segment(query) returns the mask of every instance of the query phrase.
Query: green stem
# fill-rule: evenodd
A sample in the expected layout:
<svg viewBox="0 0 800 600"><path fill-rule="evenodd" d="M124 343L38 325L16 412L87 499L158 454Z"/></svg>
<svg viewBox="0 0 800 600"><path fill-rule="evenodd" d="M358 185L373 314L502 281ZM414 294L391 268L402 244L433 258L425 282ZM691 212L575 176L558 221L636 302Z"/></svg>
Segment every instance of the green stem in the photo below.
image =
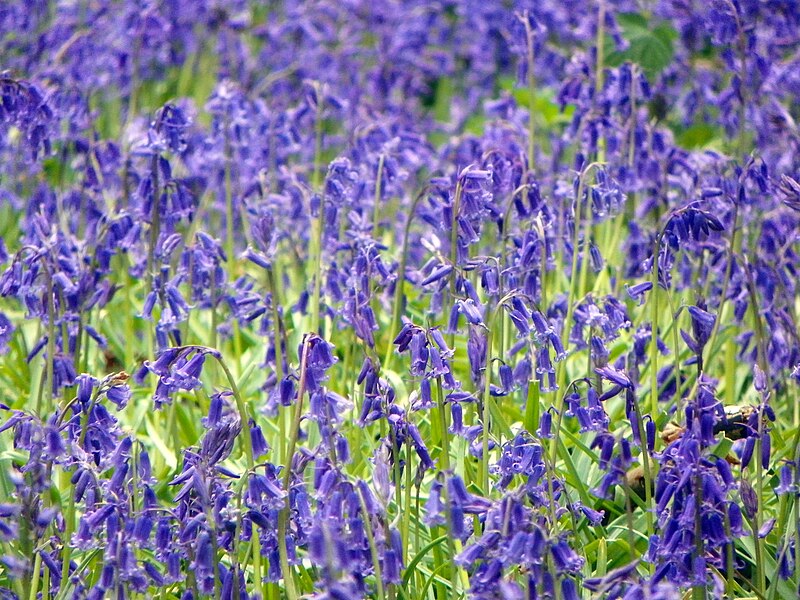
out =
<svg viewBox="0 0 800 600"><path fill-rule="evenodd" d="M726 589L726 593L729 598L733 598L734 580L734 540L731 528L729 513L724 510L724 525L726 537L728 541L725 546Z"/></svg>
<svg viewBox="0 0 800 600"><path fill-rule="evenodd" d="M734 201L733 228L731 233L728 256L728 261L723 280L719 304L717 310L718 314L705 348L708 355L703 358L703 363L707 365L711 354L714 350L715 343L722 321L727 319L724 310L727 304L727 296L731 278L734 260L736 254L740 243L740 236L738 236L738 231L740 227L739 218L739 206L738 201Z"/></svg>
<svg viewBox="0 0 800 600"><path fill-rule="evenodd" d="M303 401L306 389L306 381L307 363L310 344L310 338L308 334L304 338L301 354L300 375L297 397L294 408L294 417L291 431L289 435L289 444L284 466L283 479L283 487L286 492L286 503L279 513L278 518L279 554L282 574L288 600L297 600L297 595L294 583L293 573L288 561L287 532L290 495L290 489L292 461L296 448L298 434L302 417Z"/></svg>
<svg viewBox="0 0 800 600"><path fill-rule="evenodd" d="M312 276L314 284L311 302L311 330L321 335L320 326L320 305L322 266L322 245L324 229L324 219L325 197L324 190L320 190L321 177L322 131L322 108L318 105L315 126L315 151L312 178L312 191L319 191L319 200L318 215L313 223L310 253L310 262L313 266ZM319 89L317 94L318 102L322 101Z"/></svg>
<svg viewBox="0 0 800 600"><path fill-rule="evenodd" d="M771 389L769 366L766 354L766 339L758 308L758 299L751 271L746 263L745 270L748 290L750 298L756 336L758 353L758 362L767 379L767 390ZM766 576L763 563L763 541L758 534L760 527L760 511L756 510L753 520L753 529L756 558L758 591L762 597L766 590ZM756 492L759 504L763 502L763 495L764 479L762 457L762 440L764 432L764 415L760 410L754 456L756 468Z"/></svg>
<svg viewBox="0 0 800 600"><path fill-rule="evenodd" d="M700 475L698 474L694 476L694 494L695 500L694 517L695 559L703 558L705 553L704 546L704 541L702 529L702 481ZM692 589L692 595L694 600L704 600L706 597L706 587L705 582L701 584L697 583L693 584Z"/></svg>
<svg viewBox="0 0 800 600"><path fill-rule="evenodd" d="M228 265L228 275L231 284L236 280L238 263L235 254L235 238L234 229L236 213L233 196L232 171L232 152L230 138L229 124L226 119L224 130L224 180L226 235L226 250ZM237 368L237 372L241 374L242 340L238 319L233 319L232 326L232 333L234 348L235 363ZM212 312L212 318L217 316Z"/></svg>
<svg viewBox="0 0 800 600"><path fill-rule="evenodd" d="M642 463L644 477L645 493L645 507L646 533L649 541L654 531L653 505L652 490L653 474L651 468L649 452L647 445L646 434L640 405L635 392L631 392L631 397L636 417L636 423L631 425L638 427L638 434L641 441Z"/></svg>
<svg viewBox="0 0 800 600"><path fill-rule="evenodd" d="M273 268L266 269L266 275L267 291L270 295L270 303L275 353L275 363L276 385L279 387L284 378L283 367L284 360L283 351L283 344L281 330L281 323L278 308L278 302L277 289ZM286 408L280 405L278 408L279 413L278 417L280 433L279 446L279 455L281 460L285 462L286 458L285 436L286 416Z"/></svg>
<svg viewBox="0 0 800 600"><path fill-rule="evenodd" d="M628 149L627 163L629 168L633 167L635 156L635 135L637 123L637 99L636 95L637 83L637 66L635 63L631 65L631 76L630 97L631 113L629 130Z"/></svg>
<svg viewBox="0 0 800 600"><path fill-rule="evenodd" d="M389 330L389 340L387 341L386 354L383 363L383 368L388 371L391 370L392 362L394 355L394 348L392 344L392 337L396 335L399 330L402 310L402 306L405 300L405 273L407 262L410 232L411 226L417 205L426 192L423 189L415 198L408 213L408 215L405 225L400 260L397 271L397 280L395 284L392 319L391 326Z"/></svg>
<svg viewBox="0 0 800 600"><path fill-rule="evenodd" d="M217 347L217 334L218 322L217 299L217 291L216 289L215 276L210 277L209 292L211 304L210 308L211 314L211 329L209 333L210 345L212 347ZM188 340L189 334L189 330L187 326L187 331L184 340Z"/></svg>
<svg viewBox="0 0 800 600"><path fill-rule="evenodd" d="M410 524L412 511L411 508L411 491L412 485L411 472L412 458L413 456L411 444L406 443L406 463L404 467L405 475L405 496L404 503L406 510L401 513L401 528L402 550L403 554L402 558L404 566L408 564L408 557Z"/></svg>
<svg viewBox="0 0 800 600"><path fill-rule="evenodd" d="M147 252L147 260L146 264L149 286L152 290L154 286L155 275L155 252L158 240L160 227L160 196L158 166L158 155L154 155L151 161L152 192L151 215L151 220L149 234L149 240Z"/></svg>
<svg viewBox="0 0 800 600"><path fill-rule="evenodd" d="M589 172L602 166L600 162L593 162L586 166L580 174L579 179L574 216L573 236L572 243L572 258L570 275L567 314L561 334L562 340L562 344L566 349L569 335L569 327L574 311L575 300L579 293L578 286L578 262L580 235L583 208L583 198L585 187L586 178ZM588 258L584 256L584 263Z"/></svg>
<svg viewBox="0 0 800 600"><path fill-rule="evenodd" d="M735 3L730 0L727 1L732 11L736 22L737 32L738 51L740 62L740 73L739 71L740 83L739 90L741 95L739 109L738 140L740 159L744 160L746 141L746 110L747 106L746 93L747 69L747 42L745 36L745 32Z"/></svg>
<svg viewBox="0 0 800 600"><path fill-rule="evenodd" d="M250 429L250 420L247 408L242 397L237 384L230 370L225 362L220 355L214 356L221 367L225 375L234 397L237 409L242 425L242 436L247 467L248 469L247 479L255 470L255 461L253 452L252 439ZM256 589L260 589L263 585L261 562L260 540L255 531L251 537L253 559L253 566L255 585Z"/></svg>
<svg viewBox="0 0 800 600"><path fill-rule="evenodd" d="M673 374L675 378L675 391L674 402L676 407L678 406L680 399L681 364L680 359L680 350L677 323L673 323L671 329L673 349L672 347L673 359ZM673 321L677 320L677 315L671 293L667 290L666 295L671 314ZM651 416L655 419L659 412ZM652 345L650 349L652 352Z"/></svg>
<svg viewBox="0 0 800 600"><path fill-rule="evenodd" d="M753 584L759 596L763 598L766 587L766 575L764 570L763 553L763 540L760 539L759 534L760 525L759 510L757 510L750 522L753 542L755 551L756 571L756 580ZM759 438L755 443L754 460L756 461L757 483L757 487L762 487L761 482L762 476L760 458L761 442ZM757 490L758 503L762 502L761 490Z"/></svg>
<svg viewBox="0 0 800 600"><path fill-rule="evenodd" d="M124 274L124 299L126 306L125 311L125 325L126 343L124 344L125 358L125 369L135 372L135 357L134 350L136 346L135 339L135 327L134 316L138 312L135 307L134 281L130 273L130 255L126 253L119 258L122 265L121 270Z"/></svg>
<svg viewBox="0 0 800 600"><path fill-rule="evenodd" d="M416 491L415 495L414 512L414 548L417 549L421 548L420 537L421 537L420 516L420 506L421 500L420 495L421 481L415 484ZM434 557L434 564L437 565L437 556L439 556L439 547L437 545L433 547ZM413 578L414 580L414 587L415 593L419 586L419 582L416 571ZM444 593L439 596L444 599ZM410 454L410 449L408 451Z"/></svg>
<svg viewBox="0 0 800 600"><path fill-rule="evenodd" d="M440 456L441 460L441 471L449 473L450 469L449 442L447 417L441 380L441 377L437 377L437 406L438 426L442 449ZM450 591L454 594L457 587L457 581L460 581L462 586L465 591L470 588L467 575L463 568L458 567L453 564L450 569L451 581L452 586ZM461 550L461 541L451 537L447 539L452 560ZM446 483L442 488L442 493L445 499L445 506L450 506L449 495ZM448 509L447 514L448 528L450 525L450 513Z"/></svg>
<svg viewBox="0 0 800 600"><path fill-rule="evenodd" d="M132 66L130 84L129 88L130 92L128 100L128 108L126 118L127 123L131 123L135 116L138 106L137 107L138 93L140 88L139 81L139 72L140 62L139 57L142 40L142 35L135 35L133 41L133 46L131 56L131 64Z"/></svg>
<svg viewBox="0 0 800 600"><path fill-rule="evenodd" d="M28 600L37 600L40 577L41 564L42 560L41 555L41 551L37 550L35 555L32 576L32 580Z"/></svg>
<svg viewBox="0 0 800 600"><path fill-rule="evenodd" d="M372 528L371 521L371 517L368 511L365 499L359 488L358 495L363 517L364 528L370 548L371 557L376 585L378 600L385 600L385 594L383 584L382 574L379 555Z"/></svg>
<svg viewBox="0 0 800 600"><path fill-rule="evenodd" d="M779 564L784 560L789 549L790 538L786 534L786 525L791 516L795 498L788 494L780 495L777 524L775 528L780 544L780 548L776 548L777 555L775 561ZM769 600L773 600L776 594L778 582L774 577L769 586L767 597ZM726 528L726 536L730 535Z"/></svg>
<svg viewBox="0 0 800 600"><path fill-rule="evenodd" d="M452 211L452 217L450 237L450 265L455 266L457 262L458 226L457 217L460 207L463 190L463 186L460 176L456 183ZM446 317L455 302L457 273L455 267L450 276L449 297L444 314ZM451 333L449 341L450 348L455 348L455 333Z"/></svg>
<svg viewBox="0 0 800 600"><path fill-rule="evenodd" d="M437 406L436 423L439 434L441 449L440 459L441 461L441 470L447 472L450 470L450 457L449 438L447 428L447 418L441 379L441 377L437 377Z"/></svg>
<svg viewBox="0 0 800 600"><path fill-rule="evenodd" d="M382 193L382 181L385 157L383 153L380 153L376 177L374 198L373 215L373 231L372 236L377 242L379 235L379 231L380 213Z"/></svg>
<svg viewBox="0 0 800 600"><path fill-rule="evenodd" d="M578 284L576 275L578 268L578 248L583 200L586 177L591 171L600 167L602 163L594 162L586 166L581 173L579 179L574 217L572 258L567 305L567 312L561 332L561 340L565 351L568 346L569 331L575 307L577 292L576 288ZM555 469L556 462L558 455L558 448L566 395L563 391L566 386L567 375L566 366L566 360L561 360L558 365L557 372L557 380L559 388L562 392L558 408L556 428L551 444L551 460ZM587 257L583 257L585 262Z"/></svg>
<svg viewBox="0 0 800 600"><path fill-rule="evenodd" d="M598 0L598 22L596 34L596 52L597 50L596 63L595 92L595 99L602 92L604 81L604 59L605 25L605 16L606 8L604 0Z"/></svg>
<svg viewBox="0 0 800 600"><path fill-rule="evenodd" d="M636 559L635 541L636 539L635 528L633 516L632 491L626 479L623 478L624 483L623 488L625 497L626 519L629 549L629 559L632 561ZM605 541L605 537L600 539Z"/></svg>
<svg viewBox="0 0 800 600"><path fill-rule="evenodd" d="M654 244L653 253L651 275L652 288L650 294L649 302L651 311L651 336L649 352L650 356L650 382L651 386L650 395L650 409L652 415L659 415L658 406L659 395L658 382L658 359L659 355L658 344L659 302L658 303L659 291L659 257L661 237L661 232L656 237ZM679 387L680 380L676 379L676 387ZM678 377L677 371L674 376Z"/></svg>
<svg viewBox="0 0 800 600"><path fill-rule="evenodd" d="M795 497L793 510L794 516L794 525L793 534L795 542L795 561L797 561L798 552L798 548L800 548L800 503ZM800 570L796 565L794 572L794 590L800 589ZM797 454L794 461L798 460Z"/></svg>
<svg viewBox="0 0 800 600"><path fill-rule="evenodd" d="M529 96L528 112L528 172L533 174L535 165L535 122L534 118L535 112L535 88L536 90L534 61L535 57L534 34L530 25L530 20L526 11L523 21L526 30L527 52L527 73Z"/></svg>
<svg viewBox="0 0 800 600"><path fill-rule="evenodd" d="M583 257L581 262L579 286L578 287L578 296L581 297L587 293L588 270L589 270L588 266L591 261L591 254L590 254L592 230L592 217L590 210L584 224L583 247Z"/></svg>
<svg viewBox="0 0 800 600"><path fill-rule="evenodd" d="M605 41L605 19L606 9L605 0L598 0L598 20L596 36L596 63L595 86L595 92L594 96L595 102L599 97L604 87L604 63ZM605 138L602 134L598 142L598 148L597 159L599 163L605 161Z"/></svg>
<svg viewBox="0 0 800 600"><path fill-rule="evenodd" d="M231 282L235 281L236 273L236 263L234 259L235 244L234 233L234 225L235 213L233 201L232 182L232 163L230 139L229 126L226 121L224 133L224 181L226 232L226 250L228 261L228 270Z"/></svg>
<svg viewBox="0 0 800 600"><path fill-rule="evenodd" d="M792 536L794 537L795 545L795 562L797 562L798 553L800 553L800 502L796 496L793 500L794 524ZM798 427L795 434L793 445L793 454L795 465L800 464L800 427ZM794 574L794 589L800 589L800 568L795 567ZM800 401L800 397L799 399L796 386L792 388L792 394L795 405Z"/></svg>
<svg viewBox="0 0 800 600"><path fill-rule="evenodd" d="M540 304L545 310L548 305L547 300L547 239L542 221L541 216L537 216L535 223L541 243L540 272Z"/></svg>
<svg viewBox="0 0 800 600"><path fill-rule="evenodd" d="M481 484L484 494L488 495L490 491L489 484L489 442L490 420L490 409L492 400L490 392L492 357L492 348L494 336L493 329L498 315L507 301L513 297L513 292L501 298L497 305L489 314L486 332L486 347L484 377L482 428Z"/></svg>
<svg viewBox="0 0 800 600"><path fill-rule="evenodd" d="M218 564L219 558L219 549L216 532L213 527L209 527L209 536L211 540L214 562ZM215 600L220 600L220 579L218 569L215 563L214 569L214 583L213 581L214 596ZM207 523L214 523L214 518L211 509L207 505L205 512ZM253 538L257 538L257 534L253 530Z"/></svg>
<svg viewBox="0 0 800 600"><path fill-rule="evenodd" d="M44 270L47 284L47 310L48 314L47 333L48 337L47 341L46 374L46 378L47 384L44 390L47 398L47 406L49 409L53 400L54 390L54 366L55 344L55 321L56 317L53 281L51 272L48 266L44 264ZM42 394L40 394L37 404L37 411L42 417L42 405L41 407Z"/></svg>
<svg viewBox="0 0 800 600"><path fill-rule="evenodd" d="M63 535L62 556L62 584L69 579L69 569L71 561L71 539L74 531L75 509L75 500L74 487L70 484L67 471L64 471L62 479L62 489L68 490L70 497L66 513L64 516L65 526L65 530Z"/></svg>
<svg viewBox="0 0 800 600"><path fill-rule="evenodd" d="M490 419L490 404L491 398L490 394L491 374L492 366L491 359L491 355L493 339L493 334L492 330L495 318L495 313L493 311L487 324L487 333L484 378L483 409L482 422L482 444L481 467L481 488L486 496L490 495L489 480L489 441Z"/></svg>
<svg viewBox="0 0 800 600"><path fill-rule="evenodd" d="M397 520L402 519L403 514L402 493L401 456L401 447L398 445L394 429L390 429L389 433L389 437L392 449L391 455L393 462L393 466L392 470L395 489L395 512Z"/></svg>

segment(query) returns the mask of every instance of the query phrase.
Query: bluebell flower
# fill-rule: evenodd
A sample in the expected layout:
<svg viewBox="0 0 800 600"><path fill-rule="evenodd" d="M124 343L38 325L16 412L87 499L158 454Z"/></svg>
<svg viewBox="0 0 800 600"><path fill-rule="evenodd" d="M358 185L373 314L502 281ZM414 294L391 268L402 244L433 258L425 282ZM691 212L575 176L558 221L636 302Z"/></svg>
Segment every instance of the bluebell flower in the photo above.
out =
<svg viewBox="0 0 800 600"><path fill-rule="evenodd" d="M0 78L0 90L3 100L0 110L0 122L3 126L3 137L6 138L8 126L17 127L22 133L22 137L33 160L37 160L41 154L49 154L51 150L51 138L55 124L55 116L52 108L46 96L39 87L28 81L13 78L5 71Z"/></svg>
<svg viewBox="0 0 800 600"><path fill-rule="evenodd" d="M797 496L800 495L800 474L797 469L795 461L788 461L781 466L779 473L779 485L775 488L775 492L780 495L788 494Z"/></svg>
<svg viewBox="0 0 800 600"><path fill-rule="evenodd" d="M683 331L680 332L684 340L693 352L697 355L702 354L703 349L710 338L716 319L715 315L709 313L702 308L695 306L691 306L687 309L691 317L693 333L693 337Z"/></svg>
<svg viewBox="0 0 800 600"><path fill-rule="evenodd" d="M207 355L218 356L218 351L200 346L183 346L164 350L160 353L155 361L145 361L144 365L146 369L159 377L158 385L154 397L157 408L166 402L170 402L172 393L181 390L192 390L202 386L199 379Z"/></svg>

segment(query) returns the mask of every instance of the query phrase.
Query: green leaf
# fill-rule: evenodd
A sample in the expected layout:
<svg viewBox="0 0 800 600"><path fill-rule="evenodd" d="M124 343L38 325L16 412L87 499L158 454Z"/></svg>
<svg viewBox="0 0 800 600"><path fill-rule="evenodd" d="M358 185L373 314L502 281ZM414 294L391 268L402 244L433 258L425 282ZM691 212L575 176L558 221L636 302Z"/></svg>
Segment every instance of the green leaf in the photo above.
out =
<svg viewBox="0 0 800 600"><path fill-rule="evenodd" d="M480 115L471 115L467 120L464 126L464 132L472 134L476 136L482 136L484 133L484 128L487 120L484 116Z"/></svg>
<svg viewBox="0 0 800 600"><path fill-rule="evenodd" d="M648 29L648 22L645 16L638 13L620 13L616 18L619 25L626 31L632 29Z"/></svg>
<svg viewBox="0 0 800 600"><path fill-rule="evenodd" d="M424 598L426 597L428 589L435 580L444 586L449 587L449 582L438 575L446 570L445 569L449 567L449 562L444 562L434 569L430 574L424 585L421 593L419 597Z"/></svg>
<svg viewBox="0 0 800 600"><path fill-rule="evenodd" d="M704 148L716 138L718 132L714 127L704 124L699 124L691 126L682 132L677 137L677 141L683 148L690 149L695 149Z"/></svg>
<svg viewBox="0 0 800 600"><path fill-rule="evenodd" d="M677 32L669 25L665 23L660 23L654 26L643 16L637 13L624 13L617 16L617 20L622 30L623 36L630 46L624 51L612 51L606 55L606 63L610 66L618 66L627 61L638 64L650 78L654 77L670 64L674 55L673 41L677 36Z"/></svg>
<svg viewBox="0 0 800 600"><path fill-rule="evenodd" d="M19 464L25 464L28 458L26 454L16 449L7 449L0 453L0 462L10 461Z"/></svg>
<svg viewBox="0 0 800 600"><path fill-rule="evenodd" d="M713 455L719 458L725 458L729 453L732 447L733 443L728 437L723 437L716 445L713 449L712 452Z"/></svg>
<svg viewBox="0 0 800 600"><path fill-rule="evenodd" d="M544 124L548 128L558 125L566 125L571 121L575 109L574 105L567 105L562 112L557 102L554 90L547 88L535 89L533 101L534 109L537 121ZM516 102L521 107L527 107L530 105L531 93L527 87L517 87L512 85L509 89Z"/></svg>
<svg viewBox="0 0 800 600"><path fill-rule="evenodd" d="M156 448L163 458L165 463L170 470L174 470L177 466L177 457L162 437L158 426L151 422L151 419L145 418L145 426L147 437L143 439L152 443L155 448Z"/></svg>
<svg viewBox="0 0 800 600"><path fill-rule="evenodd" d="M448 535L444 535L437 538L429 543L421 549L418 552L410 562L404 573L402 585L407 586L408 582L415 571L417 565L426 555L434 547L444 542L448 539Z"/></svg>
<svg viewBox="0 0 800 600"><path fill-rule="evenodd" d="M450 108L455 90L451 78L439 78L436 85L435 100L433 107L434 118L441 122L447 122L450 117Z"/></svg>

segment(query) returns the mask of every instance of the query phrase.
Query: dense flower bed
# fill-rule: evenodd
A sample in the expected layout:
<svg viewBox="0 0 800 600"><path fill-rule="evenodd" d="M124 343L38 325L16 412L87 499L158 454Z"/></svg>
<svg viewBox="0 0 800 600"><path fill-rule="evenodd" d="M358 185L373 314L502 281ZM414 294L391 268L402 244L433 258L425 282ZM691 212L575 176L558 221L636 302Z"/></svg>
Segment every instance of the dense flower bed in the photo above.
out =
<svg viewBox="0 0 800 600"><path fill-rule="evenodd" d="M55 2L12 0L0 7L0 542L0 598L213 598L429 600L555 598L795 598L800 592L796 563L800 524L800 295L798 291L800 198L800 5L790 0L473 2L469 0L250 2L243 0L111 0Z"/></svg>

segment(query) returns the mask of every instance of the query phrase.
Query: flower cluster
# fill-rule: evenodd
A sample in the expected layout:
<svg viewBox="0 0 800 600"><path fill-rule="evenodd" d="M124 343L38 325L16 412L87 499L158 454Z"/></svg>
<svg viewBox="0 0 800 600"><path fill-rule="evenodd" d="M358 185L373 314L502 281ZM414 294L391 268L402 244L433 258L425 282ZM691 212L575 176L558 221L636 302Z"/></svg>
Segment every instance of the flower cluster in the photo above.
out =
<svg viewBox="0 0 800 600"><path fill-rule="evenodd" d="M574 600L589 593L606 598L795 597L800 589L798 509L800 504L798 277L800 273L800 7L783 0L636 3L630 0L383 2L196 0L33 3L7 0L0 12L0 430L0 598L229 598Z"/></svg>

